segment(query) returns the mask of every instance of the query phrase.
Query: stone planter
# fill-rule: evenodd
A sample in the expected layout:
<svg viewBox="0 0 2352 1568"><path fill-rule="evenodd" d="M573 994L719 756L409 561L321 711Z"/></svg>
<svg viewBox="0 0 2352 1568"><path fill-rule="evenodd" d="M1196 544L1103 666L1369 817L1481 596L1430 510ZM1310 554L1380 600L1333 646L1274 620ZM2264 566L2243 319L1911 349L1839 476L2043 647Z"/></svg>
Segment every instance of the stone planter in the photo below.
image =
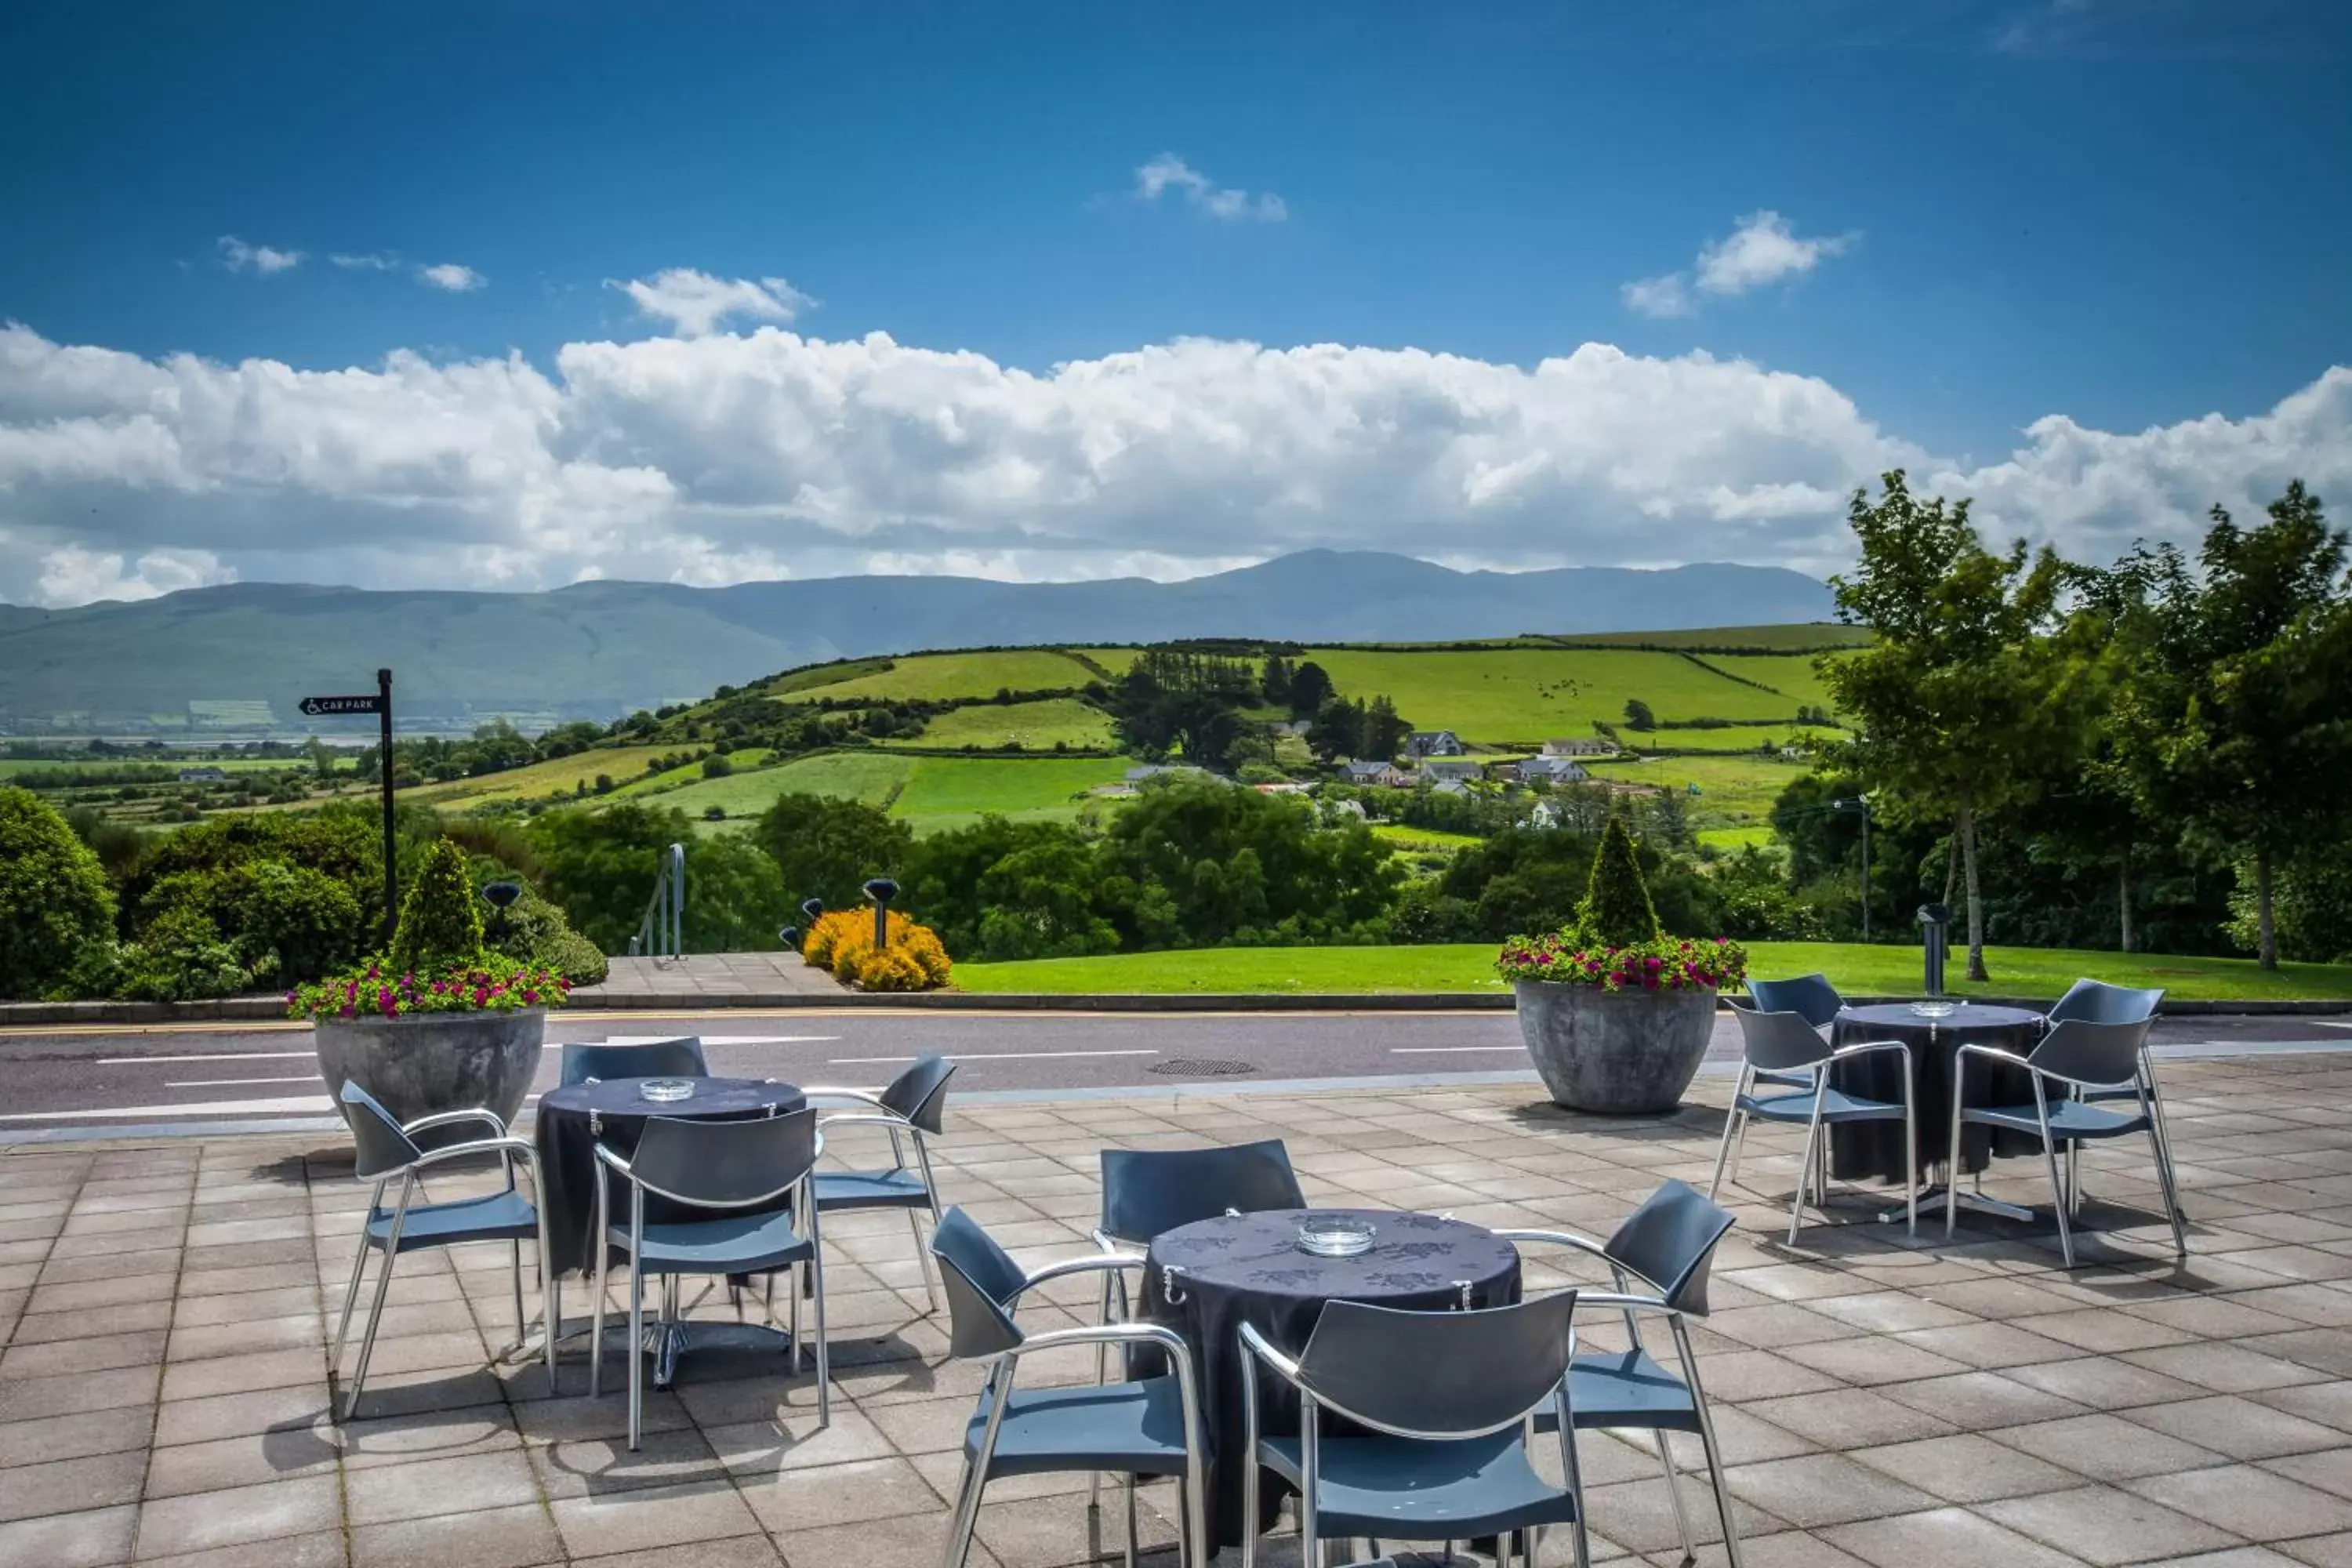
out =
<svg viewBox="0 0 2352 1568"><path fill-rule="evenodd" d="M1525 1043L1555 1103L1572 1110L1614 1115L1656 1114L1674 1110L1689 1085L1709 1046L1717 997L1714 990L1606 991L1600 988L1522 979L1514 983L1517 1016Z"/></svg>
<svg viewBox="0 0 2352 1568"><path fill-rule="evenodd" d="M394 1018L320 1019L313 1026L319 1068L331 1097L339 1097L345 1081L356 1081L403 1123L446 1110L488 1108L510 1125L523 1105L538 1070L546 1019L543 1008L508 1012L415 1014Z"/></svg>

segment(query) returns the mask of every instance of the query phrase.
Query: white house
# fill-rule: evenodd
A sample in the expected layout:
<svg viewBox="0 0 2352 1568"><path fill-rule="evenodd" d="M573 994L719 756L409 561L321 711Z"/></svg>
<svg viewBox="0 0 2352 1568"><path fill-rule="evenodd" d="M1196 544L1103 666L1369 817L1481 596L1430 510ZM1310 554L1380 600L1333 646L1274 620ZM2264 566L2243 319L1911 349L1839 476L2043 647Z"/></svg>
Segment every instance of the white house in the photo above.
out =
<svg viewBox="0 0 2352 1568"><path fill-rule="evenodd" d="M1408 775L1386 760L1357 760L1346 763L1348 783L1366 786L1407 787L1412 781Z"/></svg>
<svg viewBox="0 0 2352 1568"><path fill-rule="evenodd" d="M1527 782L1542 782L1555 784L1589 782L1591 774L1582 764L1564 757L1548 755L1529 759L1518 764L1518 777Z"/></svg>
<svg viewBox="0 0 2352 1568"><path fill-rule="evenodd" d="M1419 779L1434 783L1473 781L1483 777L1483 769L1478 763L1468 761L1433 760L1423 763L1417 771Z"/></svg>
<svg viewBox="0 0 2352 1568"><path fill-rule="evenodd" d="M1542 745L1542 756L1549 758L1570 758L1584 756L1605 756L1613 754L1618 748L1606 739L1596 738L1547 740Z"/></svg>
<svg viewBox="0 0 2352 1568"><path fill-rule="evenodd" d="M1405 742L1405 755L1415 760L1443 756L1460 756L1467 753L1467 746L1451 731L1416 731L1408 735Z"/></svg>

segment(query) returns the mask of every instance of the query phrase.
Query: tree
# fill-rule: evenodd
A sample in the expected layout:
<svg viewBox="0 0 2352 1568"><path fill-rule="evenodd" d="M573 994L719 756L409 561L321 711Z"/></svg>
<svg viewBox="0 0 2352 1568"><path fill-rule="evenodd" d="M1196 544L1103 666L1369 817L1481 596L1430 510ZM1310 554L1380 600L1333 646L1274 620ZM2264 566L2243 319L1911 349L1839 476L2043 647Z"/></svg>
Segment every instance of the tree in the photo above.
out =
<svg viewBox="0 0 2352 1568"><path fill-rule="evenodd" d="M861 900L863 883L878 875L898 875L914 845L911 829L877 808L857 801L790 793L775 799L751 830L753 841L775 860L787 898L794 904L814 895L833 909L849 908Z"/></svg>
<svg viewBox="0 0 2352 1568"><path fill-rule="evenodd" d="M2137 660L2120 701L2119 743L2136 791L2158 818L2179 825L2184 844L2209 862L2243 863L2252 871L2255 948L2263 968L2277 964L2277 878L2290 859L2341 833L2351 812L2341 780L2352 761L2352 586L2345 579L2346 535L2326 526L2319 500L2296 480L2269 507L2266 523L2245 531L2218 505L2199 555L2201 577L2175 546L2137 552L2108 578L2110 597L2125 605L2117 625Z"/></svg>
<svg viewBox="0 0 2352 1568"><path fill-rule="evenodd" d="M1268 705L1279 708L1288 706L1291 697L1292 666L1280 653L1269 653L1265 660L1261 675L1260 685L1264 699Z"/></svg>
<svg viewBox="0 0 2352 1568"><path fill-rule="evenodd" d="M1366 756L1366 712L1362 705L1333 695L1323 703L1309 726L1305 738L1312 753L1327 763L1343 757Z"/></svg>
<svg viewBox="0 0 2352 1568"><path fill-rule="evenodd" d="M1656 721L1653 710L1646 702L1639 699L1631 699L1625 703L1623 712L1628 727L1639 731L1648 731L1656 729Z"/></svg>
<svg viewBox="0 0 2352 1568"><path fill-rule="evenodd" d="M1365 711L1363 746L1364 752L1374 757L1390 758L1395 755L1411 731L1410 722L1400 715L1391 699L1384 695L1376 695Z"/></svg>
<svg viewBox="0 0 2352 1568"><path fill-rule="evenodd" d="M1287 700L1293 717L1311 717L1320 712L1336 690L1334 683L1323 668L1311 660L1299 662L1290 672Z"/></svg>
<svg viewBox="0 0 2352 1568"><path fill-rule="evenodd" d="M97 855L79 839L61 815L30 791L0 786L0 997L37 999L65 979L85 947L112 941L115 899Z"/></svg>
<svg viewBox="0 0 2352 1568"><path fill-rule="evenodd" d="M1857 488L1848 514L1862 551L1856 571L1831 578L1841 620L1875 628L1868 648L1815 661L1838 710L1857 726L1859 734L1831 748L1832 764L1858 774L1883 797L1890 816L1950 821L1958 841L1967 905L1969 979L1984 982L1984 909L1976 848L1979 818L2028 795L2040 771L2080 736L2072 699L2080 670L2050 638L2064 569L2047 548L2031 559L2021 540L2002 556L1986 551L1968 517L1969 502L1914 499L1901 469L1884 475L1884 492L1875 504Z"/></svg>
<svg viewBox="0 0 2352 1568"><path fill-rule="evenodd" d="M683 811L625 800L596 811L566 808L545 813L531 822L528 836L546 871L539 891L562 910L572 927L606 952L621 952L637 929L658 873L659 858L670 844L689 842L693 827Z"/></svg>
<svg viewBox="0 0 2352 1568"><path fill-rule="evenodd" d="M1658 941L1662 931L1632 840L1621 816L1611 816L1593 861L1586 893L1578 909L1577 931L1581 942L1591 944L1622 947Z"/></svg>

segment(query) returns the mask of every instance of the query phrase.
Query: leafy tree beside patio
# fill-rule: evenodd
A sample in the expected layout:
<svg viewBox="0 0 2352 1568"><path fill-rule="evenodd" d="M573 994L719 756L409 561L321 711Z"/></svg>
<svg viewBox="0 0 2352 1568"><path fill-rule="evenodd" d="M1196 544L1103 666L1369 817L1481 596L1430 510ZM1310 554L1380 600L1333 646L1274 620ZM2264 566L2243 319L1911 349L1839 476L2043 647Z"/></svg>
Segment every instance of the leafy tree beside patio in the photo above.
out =
<svg viewBox="0 0 2352 1568"><path fill-rule="evenodd" d="M1890 816L1950 822L1958 843L1967 907L1969 980L1985 981L1983 903L1978 861L1978 831L1980 816L2026 797L2051 758L2075 744L2082 726L2073 702L2080 668L2052 638L2064 569L2048 548L2032 556L2021 541L1999 556L1986 550L1969 519L1969 501L1914 498L1901 469L1885 474L1877 501L1857 489L1848 514L1862 552L1855 571L1831 578L1842 621L1874 627L1876 637L1864 651L1816 662L1838 708L1856 727L1855 738L1831 747L1832 763L1872 782Z"/></svg>
<svg viewBox="0 0 2352 1568"><path fill-rule="evenodd" d="M2218 505L2196 564L2170 543L2134 553L2107 576L2110 594L2123 607L2116 625L2136 662L2119 702L2118 739L2137 794L2158 816L2178 824L2188 847L2210 861L2251 868L2255 949L2263 968L2278 964L2277 885L2281 870L2335 845L2352 820L2352 795L2343 783L2352 761L2352 585L2345 574L2347 535L2326 526L2320 500L2296 480L2269 508L2265 523L2244 531Z"/></svg>
<svg viewBox="0 0 2352 1568"><path fill-rule="evenodd" d="M29 790L0 787L0 997L37 998L67 976L84 945L109 942L113 935L114 895L97 856L76 837L60 814Z"/></svg>

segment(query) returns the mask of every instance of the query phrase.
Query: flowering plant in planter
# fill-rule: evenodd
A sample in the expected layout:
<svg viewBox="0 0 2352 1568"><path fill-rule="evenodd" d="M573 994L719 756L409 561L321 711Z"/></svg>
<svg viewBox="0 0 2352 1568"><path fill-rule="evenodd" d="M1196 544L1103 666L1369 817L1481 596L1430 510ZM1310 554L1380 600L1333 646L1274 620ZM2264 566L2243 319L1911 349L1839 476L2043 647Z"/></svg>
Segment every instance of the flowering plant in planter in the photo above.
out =
<svg viewBox="0 0 2352 1568"><path fill-rule="evenodd" d="M1745 979L1748 957L1741 944L1721 938L1704 940L1668 937L1621 945L1586 943L1573 929L1560 932L1508 938L1495 963L1497 973L1506 980L1533 980L1594 987L1608 991L1723 990Z"/></svg>
<svg viewBox="0 0 2352 1568"><path fill-rule="evenodd" d="M387 959L368 959L354 969L292 988L286 994L289 1017L313 1019L392 1018L421 1014L520 1012L530 1008L559 1008L567 1003L572 984L553 969L487 952L469 962L395 971Z"/></svg>

